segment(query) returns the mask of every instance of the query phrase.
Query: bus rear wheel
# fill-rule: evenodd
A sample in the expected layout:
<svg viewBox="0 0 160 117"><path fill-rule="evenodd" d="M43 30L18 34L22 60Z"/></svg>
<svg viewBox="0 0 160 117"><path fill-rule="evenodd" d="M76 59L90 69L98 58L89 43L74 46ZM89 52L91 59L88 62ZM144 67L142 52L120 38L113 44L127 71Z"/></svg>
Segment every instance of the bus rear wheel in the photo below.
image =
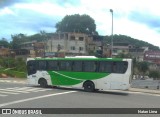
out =
<svg viewBox="0 0 160 117"><path fill-rule="evenodd" d="M39 81L40 87L46 88L48 85L46 80L44 79L40 79Z"/></svg>
<svg viewBox="0 0 160 117"><path fill-rule="evenodd" d="M95 90L95 86L93 82L91 81L88 81L84 82L83 86L85 91L89 92L93 92Z"/></svg>

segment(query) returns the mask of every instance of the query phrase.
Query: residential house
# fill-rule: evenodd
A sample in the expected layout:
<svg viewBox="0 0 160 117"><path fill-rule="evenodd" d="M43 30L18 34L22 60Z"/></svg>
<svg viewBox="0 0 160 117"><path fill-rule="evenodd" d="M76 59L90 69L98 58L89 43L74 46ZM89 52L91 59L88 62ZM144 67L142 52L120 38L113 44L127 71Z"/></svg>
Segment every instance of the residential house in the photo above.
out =
<svg viewBox="0 0 160 117"><path fill-rule="evenodd" d="M137 61L143 61L144 55L144 54L148 49L148 47L139 47L131 46L129 49L129 53L135 58L136 58Z"/></svg>
<svg viewBox="0 0 160 117"><path fill-rule="evenodd" d="M112 49L113 48L112 56L116 56L120 54L120 53L127 54L129 53L129 49L130 45L128 43L124 43L120 42L121 43L115 42L117 43L113 43ZM110 47L111 49L111 44Z"/></svg>
<svg viewBox="0 0 160 117"><path fill-rule="evenodd" d="M30 42L26 42L22 44L21 45L21 49L24 50L28 51L28 53L26 53L27 57L44 57L45 55L45 43L43 42L32 41Z"/></svg>
<svg viewBox="0 0 160 117"><path fill-rule="evenodd" d="M52 53L53 55L59 53L57 54L61 53L64 53L66 55L88 55L88 46L91 39L92 38L87 35L82 33L54 33L56 34L52 34L54 35L49 39L48 40L46 43L46 53Z"/></svg>
<svg viewBox="0 0 160 117"><path fill-rule="evenodd" d="M0 56L3 57L9 56L10 53L9 48L7 48L1 47L0 50Z"/></svg>

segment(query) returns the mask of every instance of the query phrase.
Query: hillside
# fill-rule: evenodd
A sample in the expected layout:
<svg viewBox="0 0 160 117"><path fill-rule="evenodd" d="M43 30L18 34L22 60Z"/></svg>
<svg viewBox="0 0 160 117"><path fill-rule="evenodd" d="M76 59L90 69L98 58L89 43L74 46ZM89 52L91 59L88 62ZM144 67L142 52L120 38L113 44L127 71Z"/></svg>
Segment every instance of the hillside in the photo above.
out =
<svg viewBox="0 0 160 117"><path fill-rule="evenodd" d="M145 47L143 46L148 47L149 47L150 50L160 50L160 48L157 46L155 46L147 42L140 40L132 38L128 36L122 35L114 35L113 38L113 42L120 43L120 42L125 43L127 43L135 46L136 47ZM106 36L105 35L104 40L106 43L110 43L111 41L111 36Z"/></svg>

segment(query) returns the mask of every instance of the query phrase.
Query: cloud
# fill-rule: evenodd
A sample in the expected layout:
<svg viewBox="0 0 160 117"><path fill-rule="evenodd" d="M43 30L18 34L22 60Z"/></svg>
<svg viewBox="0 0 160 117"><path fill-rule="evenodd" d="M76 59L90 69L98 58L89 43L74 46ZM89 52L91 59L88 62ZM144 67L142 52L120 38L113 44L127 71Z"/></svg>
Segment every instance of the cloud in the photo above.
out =
<svg viewBox="0 0 160 117"><path fill-rule="evenodd" d="M32 34L37 33L41 30L46 30L50 32L54 32L55 31L54 28L56 23L58 22L56 18L53 17L55 16L50 16L43 14L43 15L40 13L35 11L29 10L23 10L22 9L15 12L14 11L14 15L12 14L8 14L2 15L4 16L0 18L0 24L2 28L1 29L1 34L6 34L10 35L12 34L19 33ZM9 37L8 35L7 38Z"/></svg>
<svg viewBox="0 0 160 117"><path fill-rule="evenodd" d="M115 0L61 0L3 0L5 1L0 0L0 26L1 33L0 38L4 37L8 37L7 35L22 33L29 35L32 34L37 33L41 30L45 30L47 32L55 32L55 24L60 21L65 15L80 14L88 14L94 19L97 26L97 30L100 35L111 35L111 14L108 9L113 9L114 27L114 34L121 34L131 36L131 37L143 40L159 46L160 40L159 42L160 32L160 26L159 7L158 0L140 0L142 1L136 0L123 0L119 1Z"/></svg>
<svg viewBox="0 0 160 117"><path fill-rule="evenodd" d="M5 7L5 8L0 10L0 16L2 16L8 14L12 14L13 16L14 12L12 10L7 7Z"/></svg>
<svg viewBox="0 0 160 117"><path fill-rule="evenodd" d="M144 24L151 28L155 30L160 30L160 14L159 16L145 12L132 11L129 15L130 16L128 16L130 20L141 23L142 24Z"/></svg>
<svg viewBox="0 0 160 117"><path fill-rule="evenodd" d="M2 8L7 7L12 5L16 3L26 3L32 1L30 0L0 0L0 10L1 8L4 9Z"/></svg>
<svg viewBox="0 0 160 117"><path fill-rule="evenodd" d="M79 1L81 0L54 0L55 5L56 4L64 7L68 5L75 6L79 6L81 2ZM53 4L53 1L53 0L49 2L52 2Z"/></svg>
<svg viewBox="0 0 160 117"><path fill-rule="evenodd" d="M74 2L71 0L45 0L45 3L44 0L33 1L31 0L16 0L13 2L8 2L11 0L7 0L7 1L0 5L3 6L0 10L0 26L1 24L0 30L2 30L0 38L4 37L10 40L10 35L12 34L16 34L23 33L28 35L32 34L37 33L42 30L44 30L47 32L55 32L55 24L61 20L65 15L66 10L65 10L64 6L67 7L72 4L76 4L75 5L79 2Z"/></svg>

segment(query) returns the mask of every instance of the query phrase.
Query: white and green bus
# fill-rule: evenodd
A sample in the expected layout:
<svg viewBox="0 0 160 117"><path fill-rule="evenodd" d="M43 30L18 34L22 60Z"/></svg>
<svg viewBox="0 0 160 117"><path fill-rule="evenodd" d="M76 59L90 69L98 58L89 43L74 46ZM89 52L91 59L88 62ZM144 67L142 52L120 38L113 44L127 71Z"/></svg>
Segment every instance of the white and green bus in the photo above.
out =
<svg viewBox="0 0 160 117"><path fill-rule="evenodd" d="M46 87L49 85L54 86L78 88L82 88L86 91L103 90L108 90L112 89L121 90L125 90L129 89L132 76L132 59L111 58L107 58L85 57L80 57L76 56L78 57L55 58L28 58L27 61L27 67L28 73L27 80L28 78L28 83L32 85L39 85L42 87Z"/></svg>

